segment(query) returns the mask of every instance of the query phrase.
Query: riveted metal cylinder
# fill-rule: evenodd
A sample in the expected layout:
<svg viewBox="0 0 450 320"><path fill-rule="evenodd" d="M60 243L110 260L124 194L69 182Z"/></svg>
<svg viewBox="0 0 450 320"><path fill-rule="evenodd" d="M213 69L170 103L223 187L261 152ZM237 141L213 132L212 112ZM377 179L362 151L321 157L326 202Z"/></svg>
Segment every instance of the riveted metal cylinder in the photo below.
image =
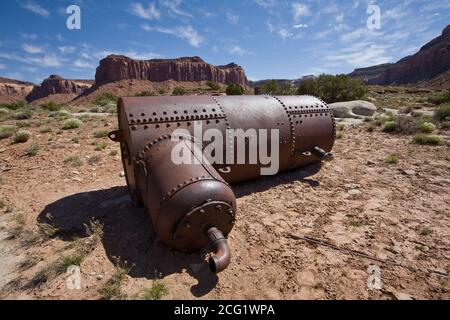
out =
<svg viewBox="0 0 450 320"><path fill-rule="evenodd" d="M247 155L251 145L248 140L241 140L228 134L231 129L239 129L243 131L266 129L269 145L276 140L272 133L277 132L279 173L313 163L332 159L331 151L335 140L335 123L331 110L323 101L311 96L189 96L179 97L133 97L120 99L118 103L119 130L110 133L110 138L120 143L123 163L129 189L137 204L142 204L147 208L155 230L162 241L169 246L184 252L193 252L213 242L216 257L210 260L211 271L221 271L229 264L230 252L225 239L232 229L236 219L236 203L234 195L228 184L258 178L264 165L261 161L239 163L237 149L241 142ZM181 143L185 144L190 155L194 158L202 158L202 153L210 142L201 140L198 145L194 141L198 133L196 127L201 124L200 136L210 128L222 133L220 142L223 147L224 162L209 164L206 160L188 164L175 164L172 157L172 150ZM183 129L185 134L182 138L175 133L177 129ZM273 157L275 151L268 148Z"/></svg>

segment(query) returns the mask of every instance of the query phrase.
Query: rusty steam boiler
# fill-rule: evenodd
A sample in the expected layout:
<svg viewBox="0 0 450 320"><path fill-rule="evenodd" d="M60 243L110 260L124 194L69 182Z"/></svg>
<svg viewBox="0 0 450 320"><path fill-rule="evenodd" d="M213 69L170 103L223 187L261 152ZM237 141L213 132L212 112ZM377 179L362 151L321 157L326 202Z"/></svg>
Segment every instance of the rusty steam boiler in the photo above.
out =
<svg viewBox="0 0 450 320"><path fill-rule="evenodd" d="M257 178L261 175L261 163L236 163L236 143L231 150L231 160L221 164L210 163L175 164L171 159L171 151L176 144L183 140L194 157L206 146L192 143L196 124L201 123L203 130L215 128L224 134L224 147L237 141L226 136L228 129L279 129L279 172L285 171L332 158L331 152L335 139L335 123L331 110L323 101L311 96L193 96L171 97L161 96L156 97L129 97L120 99L118 103L119 130L110 133L109 138L120 143L123 164L130 193L137 204L144 205L150 215L153 227L161 241L171 248L188 253L198 251L208 245L213 245L214 253L208 262L212 272L217 273L225 269L230 262L231 255L226 238L233 228L237 216L236 199L229 184ZM175 129L185 129L189 134L173 138ZM245 149L250 143L245 139Z"/></svg>

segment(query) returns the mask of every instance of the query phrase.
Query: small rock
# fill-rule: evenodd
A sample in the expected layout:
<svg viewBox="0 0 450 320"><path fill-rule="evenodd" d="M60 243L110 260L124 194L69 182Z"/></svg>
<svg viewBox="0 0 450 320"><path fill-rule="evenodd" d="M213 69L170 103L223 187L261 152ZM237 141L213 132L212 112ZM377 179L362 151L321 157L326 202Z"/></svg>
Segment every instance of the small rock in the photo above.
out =
<svg viewBox="0 0 450 320"><path fill-rule="evenodd" d="M368 160L366 164L369 165L375 165L376 163L374 161Z"/></svg>
<svg viewBox="0 0 450 320"><path fill-rule="evenodd" d="M125 177L125 172L123 171L121 171L119 175L121 177Z"/></svg>
<svg viewBox="0 0 450 320"><path fill-rule="evenodd" d="M78 182L81 182L84 181L80 178L76 177L72 177L71 179Z"/></svg>
<svg viewBox="0 0 450 320"><path fill-rule="evenodd" d="M416 174L417 173L413 170L402 170L403 174L410 176L412 176Z"/></svg>
<svg viewBox="0 0 450 320"><path fill-rule="evenodd" d="M103 276L101 275L99 275L95 278L98 280L102 280L103 278Z"/></svg>
<svg viewBox="0 0 450 320"><path fill-rule="evenodd" d="M348 193L351 195L359 195L363 193L359 190L357 189L351 189L353 190L348 190Z"/></svg>
<svg viewBox="0 0 450 320"><path fill-rule="evenodd" d="M391 293L395 299L400 300L413 300L413 299L409 294L396 291L392 291Z"/></svg>
<svg viewBox="0 0 450 320"><path fill-rule="evenodd" d="M360 185L358 184L345 184L344 186L345 188L350 190L355 189L359 189L360 187Z"/></svg>

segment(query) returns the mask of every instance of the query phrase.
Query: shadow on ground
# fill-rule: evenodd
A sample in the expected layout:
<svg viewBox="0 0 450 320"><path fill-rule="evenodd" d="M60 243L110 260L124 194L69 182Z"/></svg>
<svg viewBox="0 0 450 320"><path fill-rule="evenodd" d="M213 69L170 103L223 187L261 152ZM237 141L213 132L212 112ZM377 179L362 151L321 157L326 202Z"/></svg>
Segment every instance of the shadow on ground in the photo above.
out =
<svg viewBox="0 0 450 320"><path fill-rule="evenodd" d="M157 237L152 228L149 216L144 208L135 208L131 200L126 187L114 187L109 189L93 191L75 194L61 199L46 206L38 217L38 223L49 223L61 230L61 238L68 241L78 237L83 238L88 236L85 227L92 219L98 220L104 226L104 235L102 240L108 259L114 263L119 259L132 266L130 277L144 277L149 279L162 278L175 273L187 272L199 282L190 289L193 295L199 297L203 296L212 290L218 282L218 277L210 272L204 261L204 257L199 254L195 255L189 255L176 252L159 243ZM316 187L319 182L305 178L314 174L319 170L321 166L313 166L300 170L296 170L273 177L269 177L233 186L233 190L238 198L252 193L261 192L281 184L299 180ZM48 218L49 213L51 214L51 222Z"/></svg>

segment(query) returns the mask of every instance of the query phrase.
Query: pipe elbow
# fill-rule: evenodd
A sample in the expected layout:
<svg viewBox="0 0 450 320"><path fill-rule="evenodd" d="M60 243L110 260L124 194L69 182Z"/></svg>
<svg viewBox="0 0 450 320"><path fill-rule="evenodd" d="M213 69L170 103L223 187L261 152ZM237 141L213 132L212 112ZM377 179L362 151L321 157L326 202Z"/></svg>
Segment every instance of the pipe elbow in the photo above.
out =
<svg viewBox="0 0 450 320"><path fill-rule="evenodd" d="M213 227L208 229L207 234L208 238L212 243L214 250L214 255L210 257L208 263L210 269L212 273L216 274L221 272L227 268L231 261L231 253L226 239L223 234L219 229Z"/></svg>

